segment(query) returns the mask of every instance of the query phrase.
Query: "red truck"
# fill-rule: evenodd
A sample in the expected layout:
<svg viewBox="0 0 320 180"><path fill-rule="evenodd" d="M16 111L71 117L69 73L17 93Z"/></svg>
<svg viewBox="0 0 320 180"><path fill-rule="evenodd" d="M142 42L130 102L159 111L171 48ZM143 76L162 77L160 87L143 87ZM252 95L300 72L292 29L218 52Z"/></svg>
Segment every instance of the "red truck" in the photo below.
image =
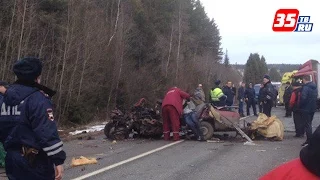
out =
<svg viewBox="0 0 320 180"><path fill-rule="evenodd" d="M318 95L317 102L317 108L320 109L320 80L319 82L320 76L320 63L316 60L312 60L312 59L306 62L299 68L298 72L294 74L294 78L293 76L295 82L297 81L301 81L302 83L302 78L304 75L308 75L311 77L311 81L315 83L317 86Z"/></svg>

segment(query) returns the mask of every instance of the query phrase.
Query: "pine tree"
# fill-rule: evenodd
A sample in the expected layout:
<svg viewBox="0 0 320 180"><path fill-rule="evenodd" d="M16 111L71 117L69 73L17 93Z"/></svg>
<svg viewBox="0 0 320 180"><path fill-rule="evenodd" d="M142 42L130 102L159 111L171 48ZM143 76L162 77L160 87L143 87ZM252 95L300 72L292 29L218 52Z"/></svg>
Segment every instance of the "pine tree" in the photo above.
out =
<svg viewBox="0 0 320 180"><path fill-rule="evenodd" d="M269 74L271 78L272 81L276 81L277 82L281 81L281 76L277 69L275 68L271 68Z"/></svg>
<svg viewBox="0 0 320 180"><path fill-rule="evenodd" d="M228 54L228 50L226 50L226 53L224 59L224 63L225 67L229 67L230 65L229 57Z"/></svg>

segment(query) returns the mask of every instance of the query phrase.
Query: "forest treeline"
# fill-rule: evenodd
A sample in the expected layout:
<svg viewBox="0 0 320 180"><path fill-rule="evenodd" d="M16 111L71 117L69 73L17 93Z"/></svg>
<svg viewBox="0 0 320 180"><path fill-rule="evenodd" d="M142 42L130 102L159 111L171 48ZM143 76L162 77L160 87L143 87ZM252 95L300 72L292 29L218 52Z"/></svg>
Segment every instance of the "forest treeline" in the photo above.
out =
<svg viewBox="0 0 320 180"><path fill-rule="evenodd" d="M224 55L222 51L220 35L218 25L206 15L204 8L199 0L0 0L0 79L13 83L15 78L12 72L12 66L16 60L26 56L34 56L39 57L43 60L44 66L42 77L42 83L58 91L53 100L60 124L69 125L87 123L96 118L104 120L108 115L108 111L117 104L124 107L129 107L141 97L145 97L151 102L163 97L168 87L176 85L187 91L192 92L198 83L202 83L207 93L216 79L221 79L223 83L228 80L239 82L240 75L228 65L222 64Z"/></svg>

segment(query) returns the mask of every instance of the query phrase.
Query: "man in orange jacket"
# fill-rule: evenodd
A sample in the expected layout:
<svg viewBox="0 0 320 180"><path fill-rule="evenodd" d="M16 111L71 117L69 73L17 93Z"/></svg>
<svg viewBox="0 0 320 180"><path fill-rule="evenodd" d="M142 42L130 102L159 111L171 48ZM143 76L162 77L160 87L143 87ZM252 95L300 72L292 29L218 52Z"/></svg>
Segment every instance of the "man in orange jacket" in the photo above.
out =
<svg viewBox="0 0 320 180"><path fill-rule="evenodd" d="M185 99L189 100L190 99L190 95L176 87L172 87L167 93L162 103L162 108L163 128L164 140L169 140L170 138L170 124L173 134L173 140L176 141L180 140L180 134L179 136L180 126L180 117L182 113L183 109L183 100Z"/></svg>
<svg viewBox="0 0 320 180"><path fill-rule="evenodd" d="M318 126L316 130L312 136L310 140L310 143L300 151L300 158L291 161L273 170L264 176L259 179L262 180L319 180L320 178L320 126Z"/></svg>

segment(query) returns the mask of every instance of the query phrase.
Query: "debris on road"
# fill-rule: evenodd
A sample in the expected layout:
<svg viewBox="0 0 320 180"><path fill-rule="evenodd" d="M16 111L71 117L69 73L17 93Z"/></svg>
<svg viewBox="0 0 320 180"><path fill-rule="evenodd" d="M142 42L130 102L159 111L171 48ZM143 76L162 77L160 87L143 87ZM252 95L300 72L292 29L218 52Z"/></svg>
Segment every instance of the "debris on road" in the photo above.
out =
<svg viewBox="0 0 320 180"><path fill-rule="evenodd" d="M252 132L253 138L255 134L261 135L266 138L270 138L273 140L282 141L284 136L284 126L280 119L279 119L275 116L267 117L265 114L261 113L260 113L258 118L251 124L250 125L250 129Z"/></svg>
<svg viewBox="0 0 320 180"><path fill-rule="evenodd" d="M87 158L83 156L79 157L81 158L72 158L71 166L74 167L83 165L96 164L97 164L97 162L96 158Z"/></svg>
<svg viewBox="0 0 320 180"><path fill-rule="evenodd" d="M207 140L208 143L224 143L224 141L216 140Z"/></svg>
<svg viewBox="0 0 320 180"><path fill-rule="evenodd" d="M103 125L99 125L93 126L87 129L81 130L77 130L73 132L69 132L70 135L75 135L85 133L100 131L104 130L105 124L101 124Z"/></svg>
<svg viewBox="0 0 320 180"><path fill-rule="evenodd" d="M255 150L258 152L266 152L266 150Z"/></svg>
<svg viewBox="0 0 320 180"><path fill-rule="evenodd" d="M113 139L112 144L116 144L117 142L118 141L114 140Z"/></svg>
<svg viewBox="0 0 320 180"><path fill-rule="evenodd" d="M252 142L247 141L242 145L255 146L256 144Z"/></svg>

